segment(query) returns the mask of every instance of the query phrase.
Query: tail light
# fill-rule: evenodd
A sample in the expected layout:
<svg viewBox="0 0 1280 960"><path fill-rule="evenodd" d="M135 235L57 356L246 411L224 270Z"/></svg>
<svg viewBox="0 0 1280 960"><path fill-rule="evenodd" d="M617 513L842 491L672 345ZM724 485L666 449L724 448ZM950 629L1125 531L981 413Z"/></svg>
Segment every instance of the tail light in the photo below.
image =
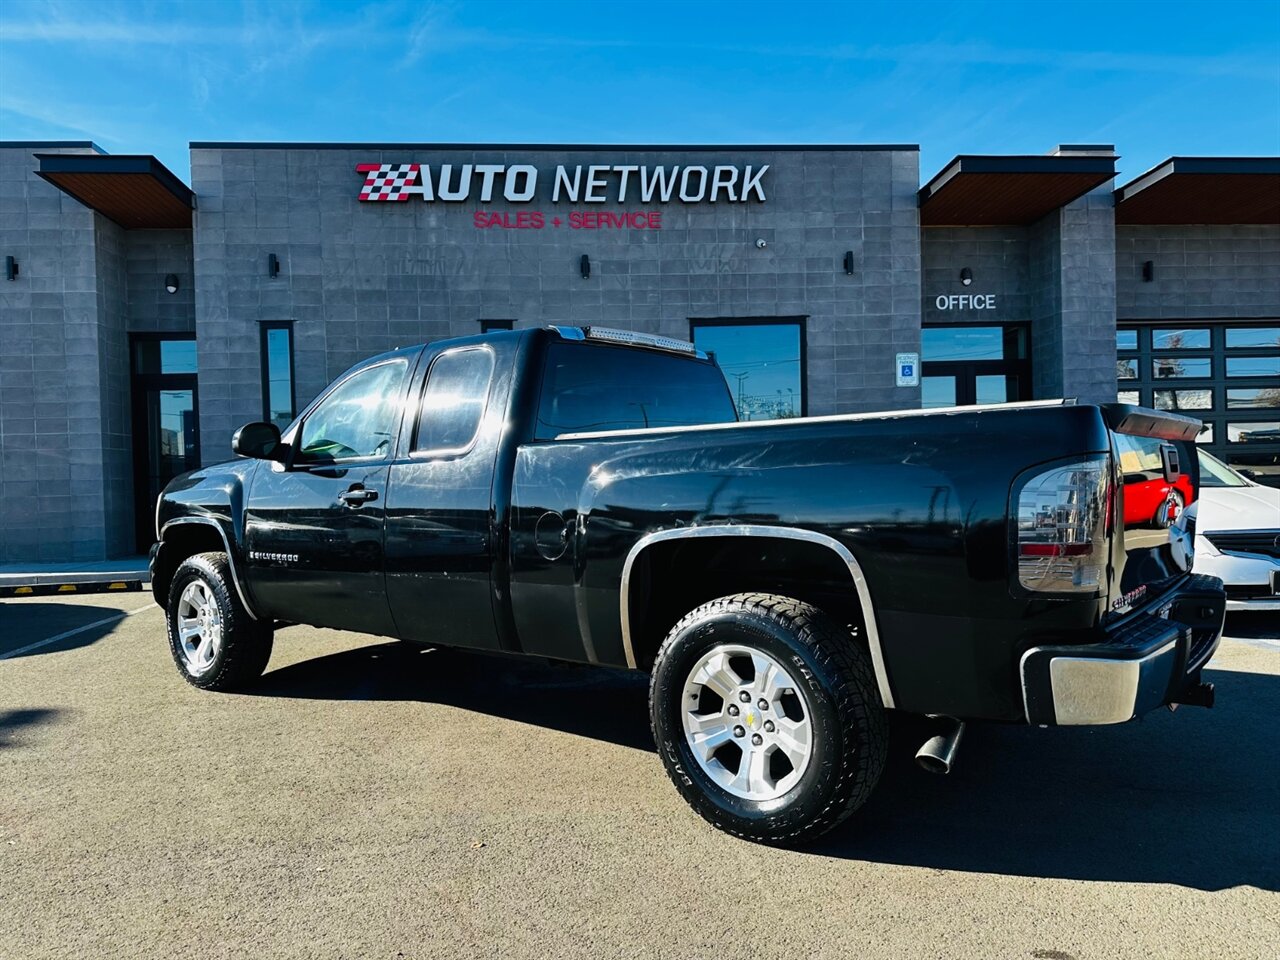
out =
<svg viewBox="0 0 1280 960"><path fill-rule="evenodd" d="M1106 539L1113 487L1110 481L1110 457L1101 454L1054 465L1038 470L1022 483L1016 494L1016 556L1018 581L1024 589L1040 592L1090 594L1104 588L1108 558Z"/></svg>

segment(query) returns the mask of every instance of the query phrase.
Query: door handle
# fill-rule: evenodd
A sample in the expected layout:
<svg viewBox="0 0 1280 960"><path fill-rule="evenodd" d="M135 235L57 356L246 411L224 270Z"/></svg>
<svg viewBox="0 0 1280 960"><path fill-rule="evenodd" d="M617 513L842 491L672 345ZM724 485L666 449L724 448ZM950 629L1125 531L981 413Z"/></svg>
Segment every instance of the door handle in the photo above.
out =
<svg viewBox="0 0 1280 960"><path fill-rule="evenodd" d="M364 503L378 499L378 495L377 491L361 487L354 487L338 495L338 499L348 506L356 507Z"/></svg>

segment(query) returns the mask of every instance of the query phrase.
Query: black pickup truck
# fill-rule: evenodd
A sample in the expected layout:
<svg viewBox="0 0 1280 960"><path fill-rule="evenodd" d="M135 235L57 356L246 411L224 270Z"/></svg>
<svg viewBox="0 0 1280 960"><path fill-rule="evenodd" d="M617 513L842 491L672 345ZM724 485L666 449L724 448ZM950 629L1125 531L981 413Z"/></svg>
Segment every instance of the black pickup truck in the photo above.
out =
<svg viewBox="0 0 1280 960"><path fill-rule="evenodd" d="M151 578L178 669L195 686L222 691L251 683L266 668L277 623L305 623L421 642L649 671L651 725L658 751L676 788L709 822L742 837L778 843L802 841L839 823L867 799L886 762L888 709L930 716L938 728L917 756L930 770L949 770L965 720L1056 725L1119 723L1166 704L1211 705L1213 692L1200 673L1219 642L1226 603L1221 581L1191 573L1191 529L1165 526L1178 500L1125 530L1124 487L1154 482L1197 493L1196 420L1132 406L1046 402L740 422L717 363L685 342L598 328L548 327L413 346L376 357L344 373L283 432L266 422L243 426L231 444L239 458L174 479L158 501ZM1155 459L1124 461L1133 437L1147 438Z"/></svg>

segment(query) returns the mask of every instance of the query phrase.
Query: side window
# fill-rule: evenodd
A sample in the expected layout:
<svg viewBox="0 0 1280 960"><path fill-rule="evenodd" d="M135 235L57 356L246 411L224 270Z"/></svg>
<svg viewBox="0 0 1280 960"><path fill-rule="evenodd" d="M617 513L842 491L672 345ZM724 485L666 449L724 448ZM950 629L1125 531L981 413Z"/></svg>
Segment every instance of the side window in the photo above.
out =
<svg viewBox="0 0 1280 960"><path fill-rule="evenodd" d="M545 441L567 433L734 422L737 418L724 376L714 363L682 355L628 347L609 347L593 344L553 343L548 348L534 438Z"/></svg>
<svg viewBox="0 0 1280 960"><path fill-rule="evenodd" d="M302 426L296 459L301 462L323 462L356 458L384 457L391 452L399 420L403 383L408 364L402 359L384 363L359 371L329 393L307 417Z"/></svg>
<svg viewBox="0 0 1280 960"><path fill-rule="evenodd" d="M466 348L445 352L435 359L428 373L414 445L414 452L460 452L466 450L474 440L486 409L494 365L493 352L483 348Z"/></svg>

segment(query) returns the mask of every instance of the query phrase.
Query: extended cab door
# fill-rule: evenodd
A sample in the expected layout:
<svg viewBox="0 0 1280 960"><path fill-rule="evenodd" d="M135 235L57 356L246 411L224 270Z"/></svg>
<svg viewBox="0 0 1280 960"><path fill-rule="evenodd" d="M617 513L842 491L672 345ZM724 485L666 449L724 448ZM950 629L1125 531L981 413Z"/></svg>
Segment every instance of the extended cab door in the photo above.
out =
<svg viewBox="0 0 1280 960"><path fill-rule="evenodd" d="M488 342L459 345L424 358L421 388L415 388L407 417L408 450L391 465L386 511L387 592L399 636L414 641L478 648L499 648L490 579L502 522L494 509L493 487L497 454L502 439L516 338L496 338Z"/></svg>
<svg viewBox="0 0 1280 960"><path fill-rule="evenodd" d="M354 371L334 383L290 434L290 451L285 463L260 463L245 507L246 577L256 607L265 617L390 636L396 635L385 592L383 541L388 472L399 432L414 352L382 359Z"/></svg>

